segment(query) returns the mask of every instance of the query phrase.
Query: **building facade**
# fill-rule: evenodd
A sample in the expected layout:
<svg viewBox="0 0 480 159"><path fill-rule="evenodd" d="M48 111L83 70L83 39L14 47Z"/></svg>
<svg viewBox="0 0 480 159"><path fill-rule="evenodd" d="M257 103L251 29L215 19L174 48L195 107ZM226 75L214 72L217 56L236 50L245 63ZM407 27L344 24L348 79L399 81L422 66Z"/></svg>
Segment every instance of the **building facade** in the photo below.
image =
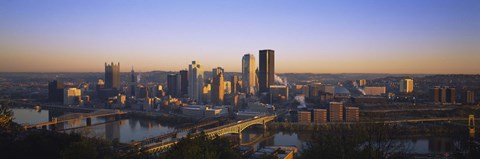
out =
<svg viewBox="0 0 480 159"><path fill-rule="evenodd" d="M167 76L167 95L169 95L173 97L177 97L178 93L179 95L178 83L179 79L178 81L179 75L177 74L170 74L168 75Z"/></svg>
<svg viewBox="0 0 480 159"><path fill-rule="evenodd" d="M53 81L48 83L48 101L51 102L63 102L63 98L64 86L63 82L56 80Z"/></svg>
<svg viewBox="0 0 480 159"><path fill-rule="evenodd" d="M371 95L378 96L386 94L386 87L382 86L368 86L364 87L365 96L366 95Z"/></svg>
<svg viewBox="0 0 480 159"><path fill-rule="evenodd" d="M434 104L444 104L442 105L451 104L456 104L456 89L451 87L441 87L437 86L433 88L433 100Z"/></svg>
<svg viewBox="0 0 480 159"><path fill-rule="evenodd" d="M360 120L359 115L359 108L357 107L344 107L344 121L347 122L358 122Z"/></svg>
<svg viewBox="0 0 480 159"><path fill-rule="evenodd" d="M211 98L212 104L217 105L223 105L224 101L225 88L224 87L224 69L220 67L216 68L215 67L212 71L212 75L213 79L211 89Z"/></svg>
<svg viewBox="0 0 480 159"><path fill-rule="evenodd" d="M313 111L314 115L314 119L313 122L318 123L326 123L327 121L327 110L325 109L314 109Z"/></svg>
<svg viewBox="0 0 480 159"><path fill-rule="evenodd" d="M311 123L311 112L309 111L298 111L298 122L301 123Z"/></svg>
<svg viewBox="0 0 480 159"><path fill-rule="evenodd" d="M119 62L116 66L113 62L110 64L105 63L105 88L107 89L111 89L120 90L121 85L120 76L120 64Z"/></svg>
<svg viewBox="0 0 480 159"><path fill-rule="evenodd" d="M464 90L462 97L463 99L463 104L475 104L475 96L474 91L468 90Z"/></svg>
<svg viewBox="0 0 480 159"><path fill-rule="evenodd" d="M329 108L328 112L329 110L328 116L329 114L329 122L342 122L343 120L343 109L344 107L342 102L330 102Z"/></svg>
<svg viewBox="0 0 480 159"><path fill-rule="evenodd" d="M180 83L179 81L180 88L179 86L180 92L179 90L180 94L180 97L184 97L188 95L188 70L182 70L179 73L180 78L179 76Z"/></svg>
<svg viewBox="0 0 480 159"><path fill-rule="evenodd" d="M259 71L258 75L259 91L260 93L264 93L269 91L269 87L274 84L275 65L275 61L274 50L260 50L259 53Z"/></svg>
<svg viewBox="0 0 480 159"><path fill-rule="evenodd" d="M197 101L198 102L202 102L203 91L204 81L204 76L203 67L196 61L192 61L192 64L189 65L188 78L189 76L188 85L188 94L189 98L191 98Z"/></svg>
<svg viewBox="0 0 480 159"><path fill-rule="evenodd" d="M63 104L65 105L69 105L80 104L81 102L81 90L76 88L66 88L64 89L63 98Z"/></svg>
<svg viewBox="0 0 480 159"><path fill-rule="evenodd" d="M243 89L245 93L253 95L255 95L257 90L257 84L256 67L255 58L253 54L245 54L242 59L242 67Z"/></svg>
<svg viewBox="0 0 480 159"><path fill-rule="evenodd" d="M399 84L400 92L403 93L412 93L414 89L414 83L413 79L403 79L401 80L400 80Z"/></svg>

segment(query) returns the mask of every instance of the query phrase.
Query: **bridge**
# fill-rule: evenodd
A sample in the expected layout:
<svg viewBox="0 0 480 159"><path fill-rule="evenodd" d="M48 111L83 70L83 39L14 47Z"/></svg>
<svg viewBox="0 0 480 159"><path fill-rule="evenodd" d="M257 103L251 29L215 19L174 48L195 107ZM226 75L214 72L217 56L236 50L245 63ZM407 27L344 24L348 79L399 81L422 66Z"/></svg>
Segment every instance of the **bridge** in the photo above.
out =
<svg viewBox="0 0 480 159"><path fill-rule="evenodd" d="M151 138L146 139L141 141L133 142L130 143L126 146L119 148L120 149L125 150L130 148L131 147L141 146L141 147L156 143L160 143L164 141L169 138L176 139L179 133L180 133L189 131L204 127L206 126L218 124L220 122L218 121L209 121L211 122L207 122L201 123L191 126L178 129L175 131L171 132L158 136Z"/></svg>
<svg viewBox="0 0 480 159"><path fill-rule="evenodd" d="M275 115L272 115L268 116L262 116L245 120L234 123L229 124L214 128L205 130L204 133L209 136L222 136L228 134L238 134L241 142L242 137L241 132L247 128L253 125L263 125L264 129L266 129L266 123L274 120L276 117ZM152 154L164 152L167 150L172 146L178 142L176 141L169 141L171 142L160 143L156 143L143 147L144 152L148 154ZM196 136L200 134L200 132L198 132L194 134L191 136Z"/></svg>
<svg viewBox="0 0 480 159"><path fill-rule="evenodd" d="M50 104L45 104L31 103L14 101L10 101L13 105L15 107L28 107L33 108L36 106L41 106L42 109L52 110L65 111L71 112L86 113L90 113L99 110L98 108L88 108L73 106L69 106Z"/></svg>
<svg viewBox="0 0 480 159"><path fill-rule="evenodd" d="M72 121L86 119L87 126L91 126L91 119L96 117L111 116L115 116L115 120L119 120L120 119L120 115L126 114L126 112L124 112L117 110L100 109L100 110L95 111L90 113L77 113L67 114L60 117L54 118L49 122L42 123L36 124L26 125L22 126L26 129L29 129L41 127L41 128L46 129L48 125L52 130L56 130L55 125L67 122L71 122Z"/></svg>

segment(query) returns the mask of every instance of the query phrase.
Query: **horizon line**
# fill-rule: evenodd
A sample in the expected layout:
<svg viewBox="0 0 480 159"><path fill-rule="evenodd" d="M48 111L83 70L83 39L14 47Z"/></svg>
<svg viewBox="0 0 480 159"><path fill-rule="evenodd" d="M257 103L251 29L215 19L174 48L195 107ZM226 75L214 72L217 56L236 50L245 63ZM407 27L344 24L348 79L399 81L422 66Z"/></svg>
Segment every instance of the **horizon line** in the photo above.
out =
<svg viewBox="0 0 480 159"><path fill-rule="evenodd" d="M280 73L274 73L277 74L375 74L396 75L480 75L480 73L366 73L368 72L357 73L349 72L351 73L346 72L332 73L325 72L321 73L305 72L282 72ZM18 71L12 72L4 71L0 71L0 73L104 73L104 71L101 72L97 71ZM134 71L137 73L160 72L178 72L181 70L175 71L155 70L151 70L153 71ZM225 72L230 73L237 73L241 74L243 72L227 71ZM120 73L130 73L130 71L126 71L124 72L120 71ZM203 71L206 72L212 72L210 71Z"/></svg>

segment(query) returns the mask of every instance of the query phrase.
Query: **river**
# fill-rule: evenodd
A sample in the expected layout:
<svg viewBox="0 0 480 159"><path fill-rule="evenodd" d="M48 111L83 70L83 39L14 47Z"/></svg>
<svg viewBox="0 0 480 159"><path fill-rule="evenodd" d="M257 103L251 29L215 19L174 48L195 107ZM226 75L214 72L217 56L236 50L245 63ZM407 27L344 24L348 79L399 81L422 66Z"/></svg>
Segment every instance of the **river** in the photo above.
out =
<svg viewBox="0 0 480 159"><path fill-rule="evenodd" d="M75 131L83 133L92 136L103 138L109 140L118 140L122 143L127 143L133 141L137 141L167 133L175 130L175 127L170 127L157 121L145 119L133 118L129 118L103 124L80 129L75 129ZM267 146L277 146L282 145L287 146L296 146L300 151L305 148L306 142L311 139L312 132L292 132L294 133L264 131L260 128L251 127L242 132L242 144L252 146L256 149ZM439 137L413 137L409 139L403 140L409 148L411 153L416 153L420 154L433 153L440 154L452 152L455 148L456 141L448 137ZM53 117L57 117L62 115L65 113L46 110L37 111L33 109L23 108L14 108L13 110L15 119L13 121L21 124L24 123L35 124L49 121ZM86 125L85 120L66 123L63 127L68 128L82 126ZM103 116L98 118L92 119L92 124L98 123L102 123L106 120Z"/></svg>

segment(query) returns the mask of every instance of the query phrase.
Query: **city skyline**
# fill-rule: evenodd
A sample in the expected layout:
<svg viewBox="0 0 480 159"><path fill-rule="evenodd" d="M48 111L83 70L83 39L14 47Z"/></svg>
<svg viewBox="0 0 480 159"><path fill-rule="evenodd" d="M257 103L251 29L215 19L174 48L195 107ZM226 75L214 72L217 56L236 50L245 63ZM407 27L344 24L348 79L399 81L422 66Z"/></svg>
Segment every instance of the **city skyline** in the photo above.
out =
<svg viewBox="0 0 480 159"><path fill-rule="evenodd" d="M147 1L141 4L125 1L40 2L34 1L0 1L0 60L0 72L102 72L104 62L115 61L122 63L121 72L130 72L130 66L135 66L136 72L159 71L176 71L187 68L191 61L200 61L206 71L221 65L227 72L241 72L243 55L249 53L258 56L258 50L271 49L276 51L275 73L381 73L404 74L480 74L480 70L480 1L470 1L428 0L426 1L326 1L318 2L306 1L299 3L291 1L198 2L169 2Z"/></svg>

